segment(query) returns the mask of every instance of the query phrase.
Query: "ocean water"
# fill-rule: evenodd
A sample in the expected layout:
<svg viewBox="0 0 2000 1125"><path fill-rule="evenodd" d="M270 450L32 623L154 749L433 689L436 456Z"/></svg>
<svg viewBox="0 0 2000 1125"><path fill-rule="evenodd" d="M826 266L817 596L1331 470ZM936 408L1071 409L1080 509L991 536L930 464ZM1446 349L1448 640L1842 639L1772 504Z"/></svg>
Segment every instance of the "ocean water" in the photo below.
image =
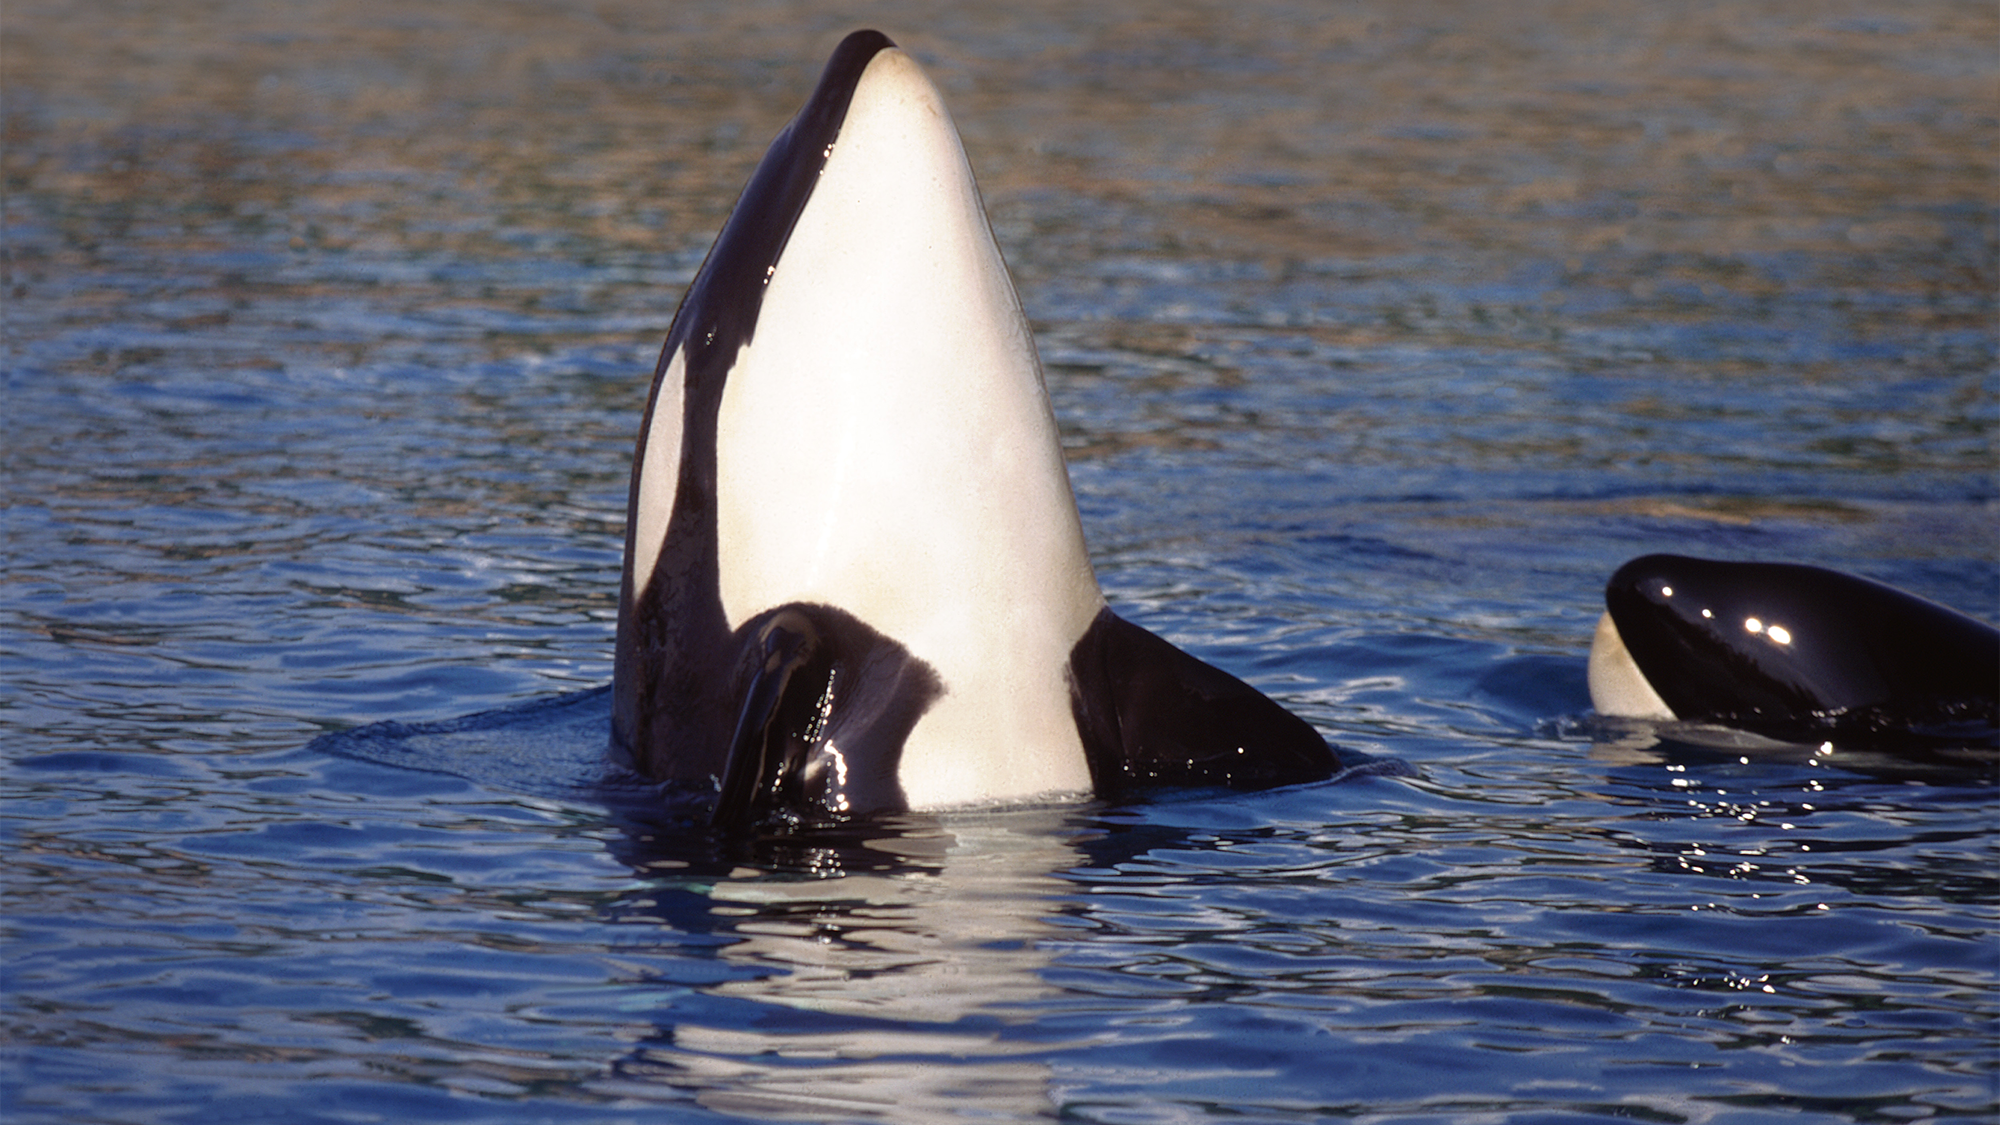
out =
<svg viewBox="0 0 2000 1125"><path fill-rule="evenodd" d="M1990 4L1514 5L1487 14L1441 5L889 6L144 3L88 11L30 0L4 17L5 676L0 1115L10 1122L712 1121L1903 1122L2000 1117L2000 797L1990 772L1903 774L1866 761L1778 762L1663 747L1590 715L1582 660L1611 570L1649 550L1803 561L1866 573L1993 620L2000 615L1996 473L1996 13ZM1259 685L1343 745L1408 761L1417 775L1239 794L958 812L724 848L589 786L603 726L629 455L660 337L738 188L845 31L878 25L918 55L950 101L1038 337L1099 579L1119 612ZM387 719L426 731L374 751L349 731Z"/></svg>

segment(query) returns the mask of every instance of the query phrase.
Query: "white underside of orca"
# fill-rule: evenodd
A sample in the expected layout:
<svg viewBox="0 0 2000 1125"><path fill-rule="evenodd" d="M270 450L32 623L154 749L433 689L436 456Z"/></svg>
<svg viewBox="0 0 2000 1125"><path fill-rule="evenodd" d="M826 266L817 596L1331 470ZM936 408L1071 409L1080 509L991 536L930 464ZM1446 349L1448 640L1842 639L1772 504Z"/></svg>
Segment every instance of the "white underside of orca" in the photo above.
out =
<svg viewBox="0 0 2000 1125"><path fill-rule="evenodd" d="M719 785L719 823L740 807L829 813L1013 802L1165 784L1261 786L1327 777L1340 762L1322 737L1250 687L1109 613L1093 573L1033 340L942 97L911 58L874 32L859 32L842 42L811 100L773 144L684 299L663 352L634 463L613 697L613 747L663 782Z"/></svg>
<svg viewBox="0 0 2000 1125"><path fill-rule="evenodd" d="M724 612L731 627L788 601L837 605L901 643L939 672L945 692L905 740L900 779L913 808L1089 791L1091 782L1062 673L1069 653L1103 604L1086 549L1034 345L959 142L937 91L907 54L890 48L874 56L855 90L841 134L764 297L762 317L786 329L756 336L730 373L718 421L718 527Z"/></svg>
<svg viewBox="0 0 2000 1125"><path fill-rule="evenodd" d="M722 605L732 631L767 609L797 601L837 606L898 640L937 671L945 690L904 742L900 779L911 808L927 808L1088 792L1091 778L1073 718L1065 669L1069 653L1104 604L1090 564L1031 333L985 215L970 167L938 91L906 53L890 47L874 55L856 86L840 134L763 294L759 323L783 328L756 334L729 370L716 426L716 523ZM632 548L635 589L649 584L675 504L686 344L670 356L645 442Z"/></svg>
<svg viewBox="0 0 2000 1125"><path fill-rule="evenodd" d="M1643 673L1627 648L1610 613L1605 611L1598 621L1589 655L1587 669L1588 685L1593 707L1600 715L1671 722L1676 716Z"/></svg>

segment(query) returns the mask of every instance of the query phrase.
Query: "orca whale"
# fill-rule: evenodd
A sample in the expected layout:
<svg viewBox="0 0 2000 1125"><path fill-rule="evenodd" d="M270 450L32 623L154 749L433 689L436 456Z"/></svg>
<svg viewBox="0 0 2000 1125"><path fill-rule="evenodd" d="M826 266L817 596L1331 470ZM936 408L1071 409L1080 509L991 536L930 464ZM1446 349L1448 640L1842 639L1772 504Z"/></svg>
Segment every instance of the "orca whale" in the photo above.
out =
<svg viewBox="0 0 2000 1125"><path fill-rule="evenodd" d="M1660 554L1633 559L1613 573L1589 657L1588 682L1594 709L1605 716L1721 725L1793 743L1827 742L1886 750L1994 746L2000 731L2000 630L1940 605L1862 577L1800 564L1718 561Z"/></svg>
<svg viewBox="0 0 2000 1125"><path fill-rule="evenodd" d="M860 31L840 43L807 103L771 144L682 300L661 352L633 460L614 666L612 752L655 780L715 790L717 824L852 816L1179 785L1253 788L1324 779L1347 763L1312 727L1249 686L1109 611L1090 563L1037 353L954 126L937 91L912 59L879 32Z"/></svg>

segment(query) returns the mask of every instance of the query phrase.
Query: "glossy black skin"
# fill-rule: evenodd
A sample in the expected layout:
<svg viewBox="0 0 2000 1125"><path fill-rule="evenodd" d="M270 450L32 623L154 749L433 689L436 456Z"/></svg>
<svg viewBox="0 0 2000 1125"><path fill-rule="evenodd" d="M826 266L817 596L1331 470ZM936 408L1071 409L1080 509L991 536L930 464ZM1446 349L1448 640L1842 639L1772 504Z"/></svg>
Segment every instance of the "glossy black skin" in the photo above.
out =
<svg viewBox="0 0 2000 1125"><path fill-rule="evenodd" d="M907 807L896 775L903 741L942 688L930 667L853 617L828 606L791 605L762 614L745 626L757 638L738 677L740 708L711 824L731 830L783 821L815 823L904 811ZM1164 787L1262 788L1327 778L1344 764L1311 726L1240 680L1103 609L1073 649L1068 668L1073 712L1096 794L1112 798Z"/></svg>
<svg viewBox="0 0 2000 1125"><path fill-rule="evenodd" d="M773 816L819 821L903 811L907 806L898 773L904 740L943 688L930 666L849 614L827 606L792 603L747 621L743 631L757 640L744 650L746 667L739 670L737 698L741 700L711 824L734 830Z"/></svg>
<svg viewBox="0 0 2000 1125"><path fill-rule="evenodd" d="M1847 744L1992 746L2000 735L2000 631L1951 609L1865 578L1798 564L1713 561L1670 555L1649 555L1622 565L1607 585L1606 605L1624 644L1662 701L1683 721L1712 722L1792 741L1831 740Z"/></svg>
<svg viewBox="0 0 2000 1125"><path fill-rule="evenodd" d="M1339 765L1334 752L1311 726L1237 678L1184 653L1166 641L1104 609L1072 651L1069 670L1073 709L1097 794L1108 797L1163 785L1254 789L1328 777Z"/></svg>

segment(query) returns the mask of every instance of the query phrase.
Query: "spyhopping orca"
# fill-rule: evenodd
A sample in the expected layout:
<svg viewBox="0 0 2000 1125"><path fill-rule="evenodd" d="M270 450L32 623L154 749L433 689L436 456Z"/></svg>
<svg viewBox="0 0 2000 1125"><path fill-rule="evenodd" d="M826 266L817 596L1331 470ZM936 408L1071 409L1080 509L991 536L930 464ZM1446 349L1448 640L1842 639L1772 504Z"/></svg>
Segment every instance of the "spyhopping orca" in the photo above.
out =
<svg viewBox="0 0 2000 1125"><path fill-rule="evenodd" d="M779 817L825 818L1172 785L1261 787L1328 778L1343 762L1312 727L1237 679L1110 613L1094 577L1034 344L962 149L939 94L911 58L878 32L860 31L839 44L810 100L770 146L680 305L657 367L633 462L614 670L612 748L653 779L718 790L715 820L728 825Z"/></svg>
<svg viewBox="0 0 2000 1125"><path fill-rule="evenodd" d="M1713 561L1652 554L1627 563L1612 576L1589 658L1589 686L1594 708L1607 716L1717 724L1789 742L1831 742L1882 750L1993 746L2000 731L2000 631L1959 613L1889 586L1844 573L1796 564Z"/></svg>

